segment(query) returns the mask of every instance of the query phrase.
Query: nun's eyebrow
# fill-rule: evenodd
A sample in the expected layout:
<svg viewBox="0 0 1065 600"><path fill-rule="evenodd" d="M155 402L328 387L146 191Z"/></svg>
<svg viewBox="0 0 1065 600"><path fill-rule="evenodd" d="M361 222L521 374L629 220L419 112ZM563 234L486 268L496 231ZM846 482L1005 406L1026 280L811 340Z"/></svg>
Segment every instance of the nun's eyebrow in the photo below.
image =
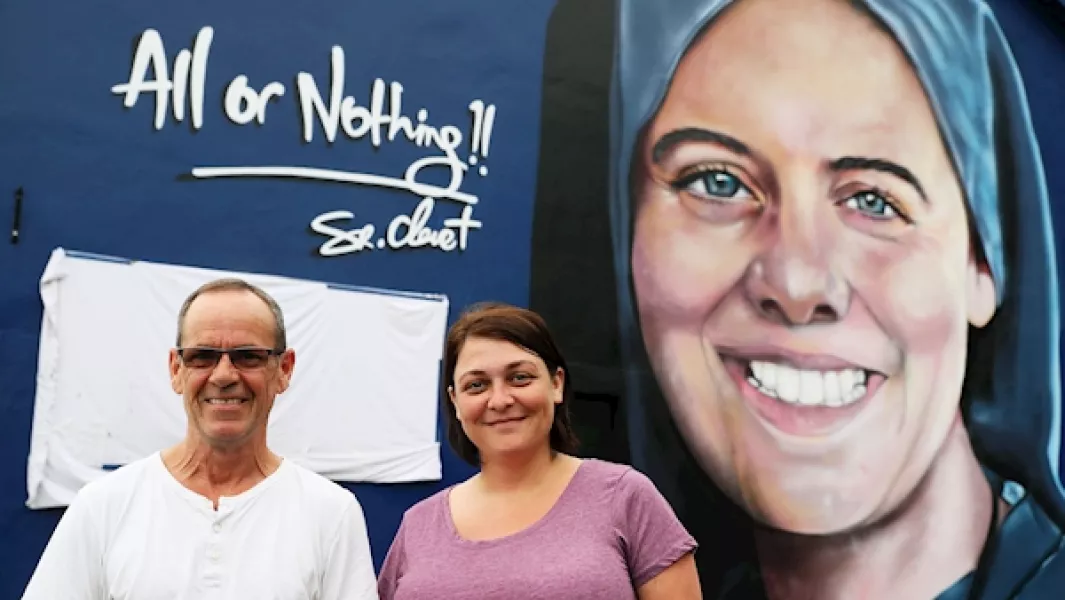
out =
<svg viewBox="0 0 1065 600"><path fill-rule="evenodd" d="M910 170L896 163L884 159L860 157L842 157L831 162L829 168L833 171L858 170L873 170L892 175L904 181L912 186L927 204L928 199L923 188L918 179Z"/></svg>
<svg viewBox="0 0 1065 600"><path fill-rule="evenodd" d="M753 157L753 153L747 145L732 136L713 130L689 127L671 131L662 136L653 146L651 156L653 163L660 164L664 155L679 145L688 142L707 142L716 144L732 152L745 157ZM917 177L908 169L894 162L882 158L854 157L849 156L833 160L829 165L830 170L836 172L850 170L874 170L897 177L912 186L927 204L928 199L923 187Z"/></svg>
<svg viewBox="0 0 1065 600"><path fill-rule="evenodd" d="M672 150L676 146L686 142L708 142L717 144L737 154L751 156L752 152L744 143L724 133L705 129L688 127L668 132L657 141L652 149L651 159L654 163L659 164L664 154Z"/></svg>

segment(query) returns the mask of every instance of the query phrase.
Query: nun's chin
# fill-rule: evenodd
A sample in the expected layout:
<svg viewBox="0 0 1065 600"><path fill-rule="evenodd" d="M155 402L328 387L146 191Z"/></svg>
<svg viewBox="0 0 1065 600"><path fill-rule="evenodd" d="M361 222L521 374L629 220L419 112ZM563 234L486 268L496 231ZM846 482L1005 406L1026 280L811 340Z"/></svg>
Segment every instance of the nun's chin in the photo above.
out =
<svg viewBox="0 0 1065 600"><path fill-rule="evenodd" d="M841 535L869 527L881 519L886 511L884 500L890 496L887 489L876 489L875 483L865 485L863 489L857 489L846 476L835 472L831 467L816 469L778 463L774 465L752 465L748 459L738 458L734 464L728 465L718 457L710 457L705 454L697 459L714 484L755 522L767 528L798 535L825 536Z"/></svg>
<svg viewBox="0 0 1065 600"><path fill-rule="evenodd" d="M795 535L820 536L835 536L844 535L864 528L874 521L875 508L862 505L860 500L846 497L835 490L827 490L794 495L785 500L772 503L766 506L741 505L754 521L766 528Z"/></svg>

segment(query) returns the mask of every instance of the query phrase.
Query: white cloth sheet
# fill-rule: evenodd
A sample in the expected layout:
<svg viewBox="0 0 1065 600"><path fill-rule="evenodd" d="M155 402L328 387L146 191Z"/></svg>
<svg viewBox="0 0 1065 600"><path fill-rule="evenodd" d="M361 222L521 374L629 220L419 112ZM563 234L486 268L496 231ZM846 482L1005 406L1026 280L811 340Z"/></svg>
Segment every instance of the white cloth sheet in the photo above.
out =
<svg viewBox="0 0 1065 600"><path fill-rule="evenodd" d="M108 466L125 465L179 441L185 433L186 417L181 399L170 387L166 358L175 341L177 313L185 297L201 284L221 276L238 276L274 295L284 312L290 347L296 350L296 365L290 389L277 398L270 418L268 442L276 452L335 481L390 483L441 479L441 464L437 425L440 363L447 323L448 299L441 295L341 287L308 280L133 261L117 260L61 250L56 248L41 278L40 293L44 304L34 414L27 476L29 508L67 506L80 487L105 473Z"/></svg>

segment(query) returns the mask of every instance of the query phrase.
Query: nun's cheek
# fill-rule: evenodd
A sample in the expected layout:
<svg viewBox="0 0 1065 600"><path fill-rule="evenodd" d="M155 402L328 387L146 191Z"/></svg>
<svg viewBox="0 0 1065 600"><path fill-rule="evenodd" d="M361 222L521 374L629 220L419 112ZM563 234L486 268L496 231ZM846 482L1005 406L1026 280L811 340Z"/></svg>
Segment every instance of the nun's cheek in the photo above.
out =
<svg viewBox="0 0 1065 600"><path fill-rule="evenodd" d="M966 331L965 291L955 274L946 268L936 268L936 260L928 258L918 265L916 260L897 263L882 271L883 275L876 285L878 294L871 295L874 312L881 323L887 328L887 332L906 353L913 355L938 354Z"/></svg>
<svg viewBox="0 0 1065 600"><path fill-rule="evenodd" d="M634 238L632 257L632 275L638 304L642 313L651 319L678 322L703 321L712 310L738 283L748 263L743 251L714 235L711 227L697 230L669 227L669 219L655 218L661 216L650 212L638 220Z"/></svg>
<svg viewBox="0 0 1065 600"><path fill-rule="evenodd" d="M934 354L943 350L958 334L959 330L964 333L966 320L966 239L964 231L947 222L935 227L927 224L920 235L911 235L889 243L859 238L851 246L844 268L854 291L871 312L875 320L896 346L908 354Z"/></svg>

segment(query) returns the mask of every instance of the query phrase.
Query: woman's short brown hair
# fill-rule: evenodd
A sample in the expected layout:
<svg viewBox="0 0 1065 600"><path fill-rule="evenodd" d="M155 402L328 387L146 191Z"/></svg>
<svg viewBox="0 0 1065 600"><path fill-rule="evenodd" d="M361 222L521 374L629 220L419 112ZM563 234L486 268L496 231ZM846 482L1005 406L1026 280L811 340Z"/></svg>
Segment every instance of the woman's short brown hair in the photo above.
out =
<svg viewBox="0 0 1065 600"><path fill-rule="evenodd" d="M572 429L568 407L572 398L570 373L563 357L542 317L533 311L499 302L485 302L472 305L466 309L448 331L444 356L442 411L445 419L447 439L451 447L463 460L474 466L480 466L480 456L476 447L464 432L449 398L449 390L454 384L454 376L458 357L466 341L472 337L510 342L536 355L543 361L552 377L560 367L564 375L561 405L556 406L549 438L550 447L555 452L571 453L577 451L578 441Z"/></svg>

